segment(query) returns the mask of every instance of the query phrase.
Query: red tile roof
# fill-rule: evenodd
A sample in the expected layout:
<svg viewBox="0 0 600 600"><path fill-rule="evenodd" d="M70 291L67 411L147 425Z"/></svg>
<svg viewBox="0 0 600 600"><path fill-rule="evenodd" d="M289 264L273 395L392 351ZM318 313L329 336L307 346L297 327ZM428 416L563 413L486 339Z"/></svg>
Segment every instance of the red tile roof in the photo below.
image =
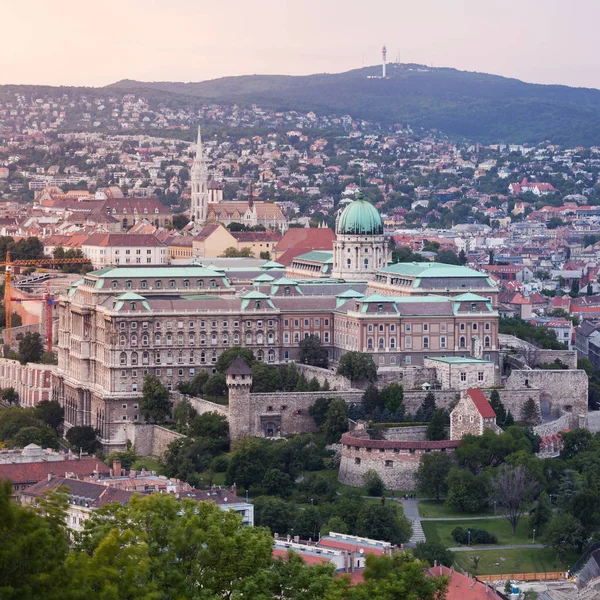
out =
<svg viewBox="0 0 600 600"><path fill-rule="evenodd" d="M274 253L286 252L291 249L301 248L303 251L298 251L295 255L301 254L313 250L332 250L334 242L336 238L334 231L329 228L290 228L283 236L274 249Z"/></svg>
<svg viewBox="0 0 600 600"><path fill-rule="evenodd" d="M496 414L494 410L489 402L483 393L481 389L476 388L472 388L467 390L468 395L470 396L482 418L495 418Z"/></svg>
<svg viewBox="0 0 600 600"><path fill-rule="evenodd" d="M449 577L449 582L447 594L444 600L502 600L502 596L497 593L493 587L448 568L442 565L428 569L427 574L432 577L437 577L442 576Z"/></svg>
<svg viewBox="0 0 600 600"><path fill-rule="evenodd" d="M77 460L72 460L45 462L17 463L18 464L0 464L0 480L11 480L15 485L30 484L35 483L47 479L48 475L52 473L56 477L63 477L68 473L72 473L76 476L91 476L96 469L100 474L108 475L110 471L109 467L94 457L84 457Z"/></svg>

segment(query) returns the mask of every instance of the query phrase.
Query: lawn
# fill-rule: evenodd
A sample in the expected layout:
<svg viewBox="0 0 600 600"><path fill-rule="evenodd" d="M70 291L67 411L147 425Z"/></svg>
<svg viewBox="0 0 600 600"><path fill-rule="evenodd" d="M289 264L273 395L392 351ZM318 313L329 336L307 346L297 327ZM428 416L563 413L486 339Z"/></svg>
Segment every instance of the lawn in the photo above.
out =
<svg viewBox="0 0 600 600"><path fill-rule="evenodd" d="M418 503L419 515L423 518L455 518L468 519L472 517L487 516L493 515L493 510L490 509L474 513L470 513L466 514L458 509L446 505L443 500L439 501L433 500L423 500Z"/></svg>
<svg viewBox="0 0 600 600"><path fill-rule="evenodd" d="M451 536L451 531L456 527L462 527L465 529L484 529L496 535L498 539L497 545L524 544L532 544L532 537L528 522L528 517L523 517L520 521L515 535L513 537L510 523L505 519L500 518L496 519L453 521L421 521L422 526L426 537L428 541L439 541L447 547L454 547L458 545Z"/></svg>
<svg viewBox="0 0 600 600"><path fill-rule="evenodd" d="M470 573L481 574L501 574L524 573L567 571L579 557L575 552L568 553L565 562L561 563L557 557L556 551L550 548L532 549L490 550L477 552L475 547L473 552L455 552L454 557L457 565ZM480 556L477 572L473 572L473 563L470 556Z"/></svg>
<svg viewBox="0 0 600 600"><path fill-rule="evenodd" d="M158 474L163 474L162 466L158 460L152 457L138 456L132 465L130 469L137 470L141 470L143 466L148 471L154 471Z"/></svg>

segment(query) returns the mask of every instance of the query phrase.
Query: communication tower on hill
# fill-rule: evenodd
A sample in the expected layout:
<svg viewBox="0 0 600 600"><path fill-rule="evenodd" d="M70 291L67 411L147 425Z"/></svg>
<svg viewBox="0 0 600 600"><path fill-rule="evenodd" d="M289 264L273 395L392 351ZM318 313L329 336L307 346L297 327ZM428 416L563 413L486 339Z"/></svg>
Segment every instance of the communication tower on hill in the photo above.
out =
<svg viewBox="0 0 600 600"><path fill-rule="evenodd" d="M386 78L386 66L387 50L385 44L382 49L382 78Z"/></svg>

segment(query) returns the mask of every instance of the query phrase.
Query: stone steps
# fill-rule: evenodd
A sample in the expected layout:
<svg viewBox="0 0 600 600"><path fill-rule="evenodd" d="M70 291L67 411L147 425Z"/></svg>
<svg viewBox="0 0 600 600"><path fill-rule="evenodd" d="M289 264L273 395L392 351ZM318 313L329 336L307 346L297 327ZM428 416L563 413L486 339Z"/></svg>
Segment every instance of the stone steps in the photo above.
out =
<svg viewBox="0 0 600 600"><path fill-rule="evenodd" d="M426 538L421 524L420 520L417 519L411 522L413 529L413 534L410 540L409 544L415 544L419 542L425 542Z"/></svg>

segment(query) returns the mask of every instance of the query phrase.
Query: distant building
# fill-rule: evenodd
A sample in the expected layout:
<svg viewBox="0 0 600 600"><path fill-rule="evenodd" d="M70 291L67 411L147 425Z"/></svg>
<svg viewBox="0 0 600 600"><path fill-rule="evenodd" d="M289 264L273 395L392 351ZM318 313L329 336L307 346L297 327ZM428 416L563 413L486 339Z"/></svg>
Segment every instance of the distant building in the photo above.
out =
<svg viewBox="0 0 600 600"><path fill-rule="evenodd" d="M95 233L88 237L81 247L84 256L90 259L94 268L98 269L111 265L154 265L167 263L167 246L158 240L156 236L151 234L123 234Z"/></svg>
<svg viewBox="0 0 600 600"><path fill-rule="evenodd" d="M489 429L497 433L502 433L501 429L496 423L496 414L489 402L483 393L480 388L471 388L462 392L459 402L452 411L450 415L450 440L461 440L464 435L469 434L478 436L483 434L484 430Z"/></svg>

